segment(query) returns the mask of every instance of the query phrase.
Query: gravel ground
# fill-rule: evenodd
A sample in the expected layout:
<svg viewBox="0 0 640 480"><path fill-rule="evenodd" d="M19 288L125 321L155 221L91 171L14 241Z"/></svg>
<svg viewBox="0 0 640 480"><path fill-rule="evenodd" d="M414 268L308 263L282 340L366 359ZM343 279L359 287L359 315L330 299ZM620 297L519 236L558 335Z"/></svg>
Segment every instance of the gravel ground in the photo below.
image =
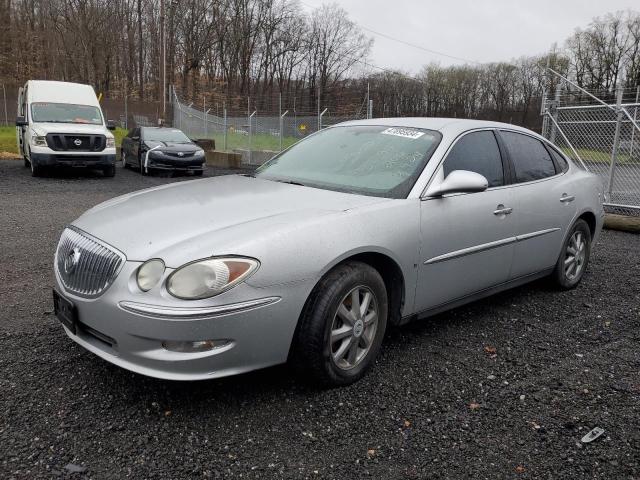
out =
<svg viewBox="0 0 640 480"><path fill-rule="evenodd" d="M571 292L558 293L537 282L412 325L390 331L377 365L361 382L346 388L319 391L282 366L227 379L180 384L146 378L114 367L68 340L51 311L52 262L55 245L63 226L95 203L125 192L185 178L152 178L119 169L114 180L89 176L33 179L19 161L0 161L1 256L0 311L0 478L227 478L283 477L288 478L640 478L640 292L640 236L612 231L602 233L583 284ZM580 444L580 438L597 425L606 433L589 445Z"/></svg>

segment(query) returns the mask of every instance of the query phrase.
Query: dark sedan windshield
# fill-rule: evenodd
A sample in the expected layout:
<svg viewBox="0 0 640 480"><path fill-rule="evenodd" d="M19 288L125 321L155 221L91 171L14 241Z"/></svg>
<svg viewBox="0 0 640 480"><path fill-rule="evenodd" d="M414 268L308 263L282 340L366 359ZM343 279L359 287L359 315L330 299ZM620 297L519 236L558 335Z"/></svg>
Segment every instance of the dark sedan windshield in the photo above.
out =
<svg viewBox="0 0 640 480"><path fill-rule="evenodd" d="M345 192L392 198L406 198L409 192L440 141L441 136L437 131L403 127L373 126L345 126L328 128L300 142L271 160L258 169L256 176L262 178Z"/></svg>
<svg viewBox="0 0 640 480"><path fill-rule="evenodd" d="M144 140L147 141L167 142L178 143L192 143L190 139L180 130L176 129L160 128L150 128L144 130Z"/></svg>

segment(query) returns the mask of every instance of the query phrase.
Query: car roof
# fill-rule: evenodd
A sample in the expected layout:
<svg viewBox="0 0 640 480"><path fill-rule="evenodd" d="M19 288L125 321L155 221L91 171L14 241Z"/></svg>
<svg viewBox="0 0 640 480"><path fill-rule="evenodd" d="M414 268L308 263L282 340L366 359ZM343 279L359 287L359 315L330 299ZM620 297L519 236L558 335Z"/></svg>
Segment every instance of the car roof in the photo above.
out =
<svg viewBox="0 0 640 480"><path fill-rule="evenodd" d="M394 117L392 118L386 118L359 120L348 121L338 124L342 126L353 125L364 125L389 126L411 128L418 128L434 130L454 136L469 130L485 128L494 128L509 129L539 136L539 135L532 131L516 125L506 123L490 121L453 118L435 117Z"/></svg>

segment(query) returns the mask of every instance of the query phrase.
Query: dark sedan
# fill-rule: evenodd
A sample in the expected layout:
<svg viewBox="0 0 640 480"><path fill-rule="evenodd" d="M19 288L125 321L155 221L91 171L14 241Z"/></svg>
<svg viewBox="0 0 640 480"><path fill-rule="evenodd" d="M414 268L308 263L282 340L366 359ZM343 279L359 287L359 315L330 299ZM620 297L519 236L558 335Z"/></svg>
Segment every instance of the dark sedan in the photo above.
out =
<svg viewBox="0 0 640 480"><path fill-rule="evenodd" d="M121 160L124 167L135 167L144 175L155 170L165 170L191 172L199 176L203 174L205 155L203 149L194 144L180 129L156 127L137 127L132 129L122 141L121 150Z"/></svg>

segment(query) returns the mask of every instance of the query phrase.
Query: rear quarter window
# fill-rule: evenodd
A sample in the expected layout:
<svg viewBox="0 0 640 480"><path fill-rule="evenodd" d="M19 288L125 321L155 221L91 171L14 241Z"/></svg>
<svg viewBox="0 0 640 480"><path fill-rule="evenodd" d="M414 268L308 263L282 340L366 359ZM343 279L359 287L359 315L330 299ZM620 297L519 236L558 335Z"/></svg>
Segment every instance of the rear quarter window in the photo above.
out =
<svg viewBox="0 0 640 480"><path fill-rule="evenodd" d="M507 131L501 131L500 133L510 155L515 170L516 182L521 183L550 177L556 175L555 165L549 153L541 141L531 136L519 133Z"/></svg>

